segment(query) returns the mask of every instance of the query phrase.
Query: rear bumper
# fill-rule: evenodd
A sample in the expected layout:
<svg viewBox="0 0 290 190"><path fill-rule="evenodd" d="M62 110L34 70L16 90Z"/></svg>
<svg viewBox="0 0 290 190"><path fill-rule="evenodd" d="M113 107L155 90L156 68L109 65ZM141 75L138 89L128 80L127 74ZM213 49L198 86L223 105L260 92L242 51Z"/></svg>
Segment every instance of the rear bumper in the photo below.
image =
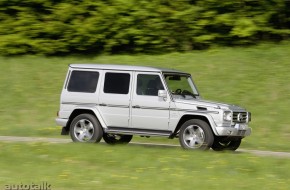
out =
<svg viewBox="0 0 290 190"><path fill-rule="evenodd" d="M67 125L68 119L60 118L56 118L55 121L58 126L63 126L63 127Z"/></svg>
<svg viewBox="0 0 290 190"><path fill-rule="evenodd" d="M235 126L231 127L216 127L217 132L217 136L226 136L235 137L233 136L241 137L250 136L251 134L252 129L246 124L235 124Z"/></svg>

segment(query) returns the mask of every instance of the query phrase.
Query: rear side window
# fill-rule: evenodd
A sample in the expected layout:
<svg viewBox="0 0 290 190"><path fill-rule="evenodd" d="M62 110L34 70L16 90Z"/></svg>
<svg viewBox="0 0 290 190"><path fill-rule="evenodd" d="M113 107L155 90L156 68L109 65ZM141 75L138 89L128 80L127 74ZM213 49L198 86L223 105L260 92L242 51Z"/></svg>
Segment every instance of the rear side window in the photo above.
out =
<svg viewBox="0 0 290 190"><path fill-rule="evenodd" d="M97 84L98 82L99 74L98 72L86 71L72 71L69 83L68 84L68 91L73 92L77 92L94 93L96 90Z"/></svg>
<svg viewBox="0 0 290 190"><path fill-rule="evenodd" d="M122 94L127 94L129 93L130 75L129 73L106 73L105 78L104 89L104 93Z"/></svg>

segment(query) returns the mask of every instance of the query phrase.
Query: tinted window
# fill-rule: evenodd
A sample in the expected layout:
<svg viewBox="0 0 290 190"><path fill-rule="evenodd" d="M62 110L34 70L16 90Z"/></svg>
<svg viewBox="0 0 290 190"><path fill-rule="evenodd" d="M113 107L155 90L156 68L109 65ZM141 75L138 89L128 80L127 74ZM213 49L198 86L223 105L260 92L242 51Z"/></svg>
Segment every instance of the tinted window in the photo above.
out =
<svg viewBox="0 0 290 190"><path fill-rule="evenodd" d="M104 91L105 93L122 94L128 94L129 90L130 78L130 74L126 73L106 73L105 78Z"/></svg>
<svg viewBox="0 0 290 190"><path fill-rule="evenodd" d="M137 92L135 92L139 95L143 95L158 96L158 90L164 90L164 88L163 86L160 78L159 75L152 75L142 74L138 74L137 79Z"/></svg>
<svg viewBox="0 0 290 190"><path fill-rule="evenodd" d="M99 73L97 72L85 71L72 71L70 79L68 86L68 91L73 92L79 92L94 93L96 90L97 85L99 76Z"/></svg>

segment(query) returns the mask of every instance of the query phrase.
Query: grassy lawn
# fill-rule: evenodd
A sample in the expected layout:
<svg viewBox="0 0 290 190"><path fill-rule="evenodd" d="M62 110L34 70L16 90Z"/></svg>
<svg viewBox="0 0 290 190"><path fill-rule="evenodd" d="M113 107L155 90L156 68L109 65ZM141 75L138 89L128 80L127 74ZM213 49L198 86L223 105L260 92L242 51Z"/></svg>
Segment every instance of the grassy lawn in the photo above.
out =
<svg viewBox="0 0 290 190"><path fill-rule="evenodd" d="M126 55L86 57L47 57L35 56L13 57L0 57L0 87L1 91L0 106L0 135L35 136L59 137L60 128L56 126L54 119L59 106L59 97L67 69L67 65L71 63L99 63L106 64L111 63L153 66L173 68L186 71L192 74L202 96L207 99L236 104L246 107L252 114L253 119L251 123L253 130L252 136L244 139L241 148L263 149L279 151L289 151L290 143L290 108L290 85L289 81L290 75L290 45L285 43L280 45L270 44L247 48L232 48L214 49L189 53L174 53L162 55ZM140 139L134 137L135 141L141 141L178 143L177 140L169 140L161 138ZM206 177L203 173L200 177ZM241 180L241 185L245 185Z"/></svg>
<svg viewBox="0 0 290 190"><path fill-rule="evenodd" d="M266 157L259 157L244 153L219 153L211 151L207 152L191 151L185 151L180 148L167 148L136 146L131 145L125 146L111 146L103 144L77 144L73 143L65 144L31 143L0 143L0 188L4 189L5 185L30 184L39 184L46 182L51 185L51 189L59 189L63 190L70 189L118 189L122 190L131 189L196 189L221 189L225 190L240 189L254 190L259 189L270 189L284 190L289 189L290 167L289 159Z"/></svg>

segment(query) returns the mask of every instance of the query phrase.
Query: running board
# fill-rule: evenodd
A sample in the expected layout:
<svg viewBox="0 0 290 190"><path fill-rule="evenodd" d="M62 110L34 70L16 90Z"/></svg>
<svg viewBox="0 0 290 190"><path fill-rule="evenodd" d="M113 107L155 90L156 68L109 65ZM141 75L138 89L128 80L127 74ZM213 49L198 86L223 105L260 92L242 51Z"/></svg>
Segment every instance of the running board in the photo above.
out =
<svg viewBox="0 0 290 190"><path fill-rule="evenodd" d="M109 128L105 129L105 133L114 134L134 135L151 136L165 136L169 137L172 133L172 131L160 130L141 129L132 128L116 127L115 127L107 127Z"/></svg>

